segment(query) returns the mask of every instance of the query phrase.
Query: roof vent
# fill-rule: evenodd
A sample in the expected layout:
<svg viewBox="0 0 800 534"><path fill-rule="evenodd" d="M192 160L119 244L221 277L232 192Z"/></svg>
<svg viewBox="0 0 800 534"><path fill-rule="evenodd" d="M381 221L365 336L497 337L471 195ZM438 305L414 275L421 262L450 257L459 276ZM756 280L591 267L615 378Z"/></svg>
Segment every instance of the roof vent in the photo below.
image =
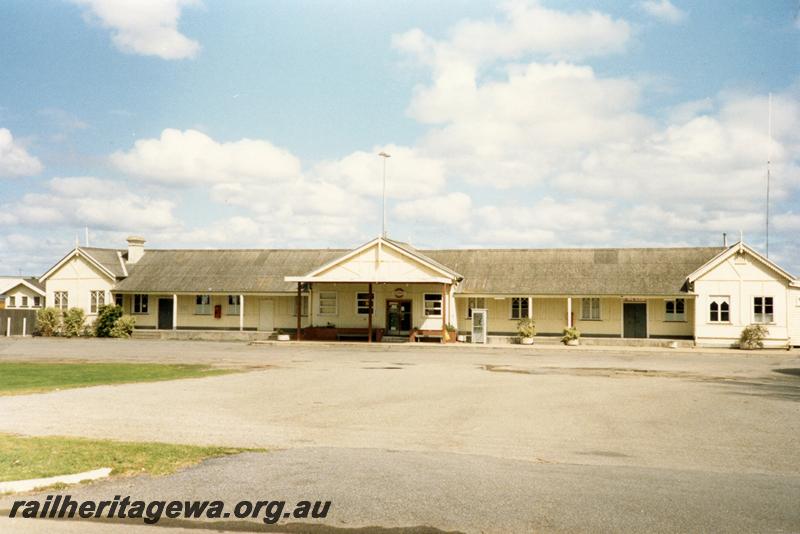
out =
<svg viewBox="0 0 800 534"><path fill-rule="evenodd" d="M145 240L143 237L135 236L130 236L127 238L128 248L128 257L127 259L128 263L134 264L138 262L144 254L144 248Z"/></svg>

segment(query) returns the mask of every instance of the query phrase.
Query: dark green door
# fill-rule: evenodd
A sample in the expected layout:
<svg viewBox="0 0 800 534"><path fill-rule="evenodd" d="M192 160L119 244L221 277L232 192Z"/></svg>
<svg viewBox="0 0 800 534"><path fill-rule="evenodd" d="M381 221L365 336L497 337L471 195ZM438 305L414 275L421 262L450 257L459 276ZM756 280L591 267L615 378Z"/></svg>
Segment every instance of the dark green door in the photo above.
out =
<svg viewBox="0 0 800 534"><path fill-rule="evenodd" d="M646 324L647 320L646 303L624 303L623 319L624 323L624 338L647 338L647 328Z"/></svg>
<svg viewBox="0 0 800 534"><path fill-rule="evenodd" d="M158 301L158 329L163 330L167 330L172 329L173 323L173 298L160 298Z"/></svg>

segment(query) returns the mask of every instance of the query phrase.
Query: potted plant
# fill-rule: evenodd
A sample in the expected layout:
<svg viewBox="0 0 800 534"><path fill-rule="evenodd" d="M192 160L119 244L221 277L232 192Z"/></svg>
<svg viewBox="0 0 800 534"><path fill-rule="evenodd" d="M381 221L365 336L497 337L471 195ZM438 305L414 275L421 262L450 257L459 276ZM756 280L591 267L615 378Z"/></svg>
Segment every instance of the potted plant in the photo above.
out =
<svg viewBox="0 0 800 534"><path fill-rule="evenodd" d="M577 328L573 327L568 328L564 329L562 340L563 343L570 346L575 346L579 345L580 333Z"/></svg>
<svg viewBox="0 0 800 534"><path fill-rule="evenodd" d="M457 330L455 326L451 324L448 323L445 328L447 333L447 342L455 342L456 340L457 334Z"/></svg>
<svg viewBox="0 0 800 534"><path fill-rule="evenodd" d="M286 333L279 329L276 333L277 333L277 340L280 341L289 341L290 339L290 335Z"/></svg>
<svg viewBox="0 0 800 534"><path fill-rule="evenodd" d="M518 332L520 336L520 343L524 345L532 345L534 341L534 337L536 334L535 327L535 323L533 319L529 318L523 318L518 321Z"/></svg>
<svg viewBox="0 0 800 534"><path fill-rule="evenodd" d="M756 324L752 324L745 327L740 334L739 343L739 349L751 350L759 348L764 348L764 339L768 333L768 329L762 325Z"/></svg>

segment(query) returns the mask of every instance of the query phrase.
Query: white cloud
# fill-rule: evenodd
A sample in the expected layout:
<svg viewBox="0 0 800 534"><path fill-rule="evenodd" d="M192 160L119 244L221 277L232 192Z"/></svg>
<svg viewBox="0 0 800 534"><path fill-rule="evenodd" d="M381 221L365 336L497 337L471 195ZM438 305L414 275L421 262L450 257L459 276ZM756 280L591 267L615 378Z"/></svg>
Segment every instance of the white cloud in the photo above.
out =
<svg viewBox="0 0 800 534"><path fill-rule="evenodd" d="M112 39L116 47L126 53L154 56L169 60L195 57L200 48L199 43L183 35L177 28L182 9L187 6L195 6L200 4L200 0L70 0L84 8L88 19L95 19L104 27L112 30Z"/></svg>
<svg viewBox="0 0 800 534"><path fill-rule="evenodd" d="M93 229L134 231L163 228L176 224L173 212L174 206L173 202L141 193L133 193L121 182L88 177L57 177L49 181L46 190L41 193L27 193L16 203L3 205L1 210L15 218L15 223L21 226L60 225L65 228L81 228L86 225Z"/></svg>
<svg viewBox="0 0 800 534"><path fill-rule="evenodd" d="M457 227L468 223L471 216L472 201L469 195L461 192L455 192L447 194L397 203L393 211L404 224L426 226L433 226L440 225Z"/></svg>
<svg viewBox="0 0 800 534"><path fill-rule="evenodd" d="M356 151L338 160L321 162L314 167L311 174L319 180L336 184L356 195L380 196L382 193L384 160L377 155L383 151L391 156L386 162L386 184L387 198L404 198L424 196L437 192L442 189L445 183L444 166L440 160L424 156L418 151L412 148L395 145L386 145L373 148L370 152Z"/></svg>
<svg viewBox="0 0 800 534"><path fill-rule="evenodd" d="M678 8L669 0L645 0L639 3L639 7L649 15L662 21L672 24L676 24L684 21L687 17L686 12Z"/></svg>
<svg viewBox="0 0 800 534"><path fill-rule="evenodd" d="M126 152L117 152L111 155L111 162L125 173L156 182L168 184L195 185L207 183L278 181L297 177L300 173L300 161L288 151L263 140L242 139L234 142L219 142L196 130L164 129L159 139L146 139L136 141L133 148Z"/></svg>
<svg viewBox="0 0 800 534"><path fill-rule="evenodd" d="M43 167L38 159L30 155L22 145L15 141L10 131L5 128L0 128L0 177L9 176L16 176L35 175L42 171Z"/></svg>
<svg viewBox="0 0 800 534"><path fill-rule="evenodd" d="M538 54L551 59L575 59L621 52L629 41L632 31L627 22L596 11L582 11L566 12L542 7L537 1L517 1L507 2L502 8L503 20L461 21L451 30L447 40L437 41L427 36L420 29L414 29L394 37L393 42L396 48L414 56L426 63L441 68L457 63L465 62L475 65L496 60L511 60L532 54Z"/></svg>

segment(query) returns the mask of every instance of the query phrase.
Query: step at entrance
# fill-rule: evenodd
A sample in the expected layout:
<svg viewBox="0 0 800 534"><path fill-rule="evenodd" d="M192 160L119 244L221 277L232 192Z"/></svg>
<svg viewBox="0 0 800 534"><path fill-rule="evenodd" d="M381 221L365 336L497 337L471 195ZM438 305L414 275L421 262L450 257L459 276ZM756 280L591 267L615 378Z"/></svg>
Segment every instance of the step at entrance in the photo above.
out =
<svg viewBox="0 0 800 534"><path fill-rule="evenodd" d="M409 341L408 336L390 336L384 335L381 340L384 343L408 343Z"/></svg>

